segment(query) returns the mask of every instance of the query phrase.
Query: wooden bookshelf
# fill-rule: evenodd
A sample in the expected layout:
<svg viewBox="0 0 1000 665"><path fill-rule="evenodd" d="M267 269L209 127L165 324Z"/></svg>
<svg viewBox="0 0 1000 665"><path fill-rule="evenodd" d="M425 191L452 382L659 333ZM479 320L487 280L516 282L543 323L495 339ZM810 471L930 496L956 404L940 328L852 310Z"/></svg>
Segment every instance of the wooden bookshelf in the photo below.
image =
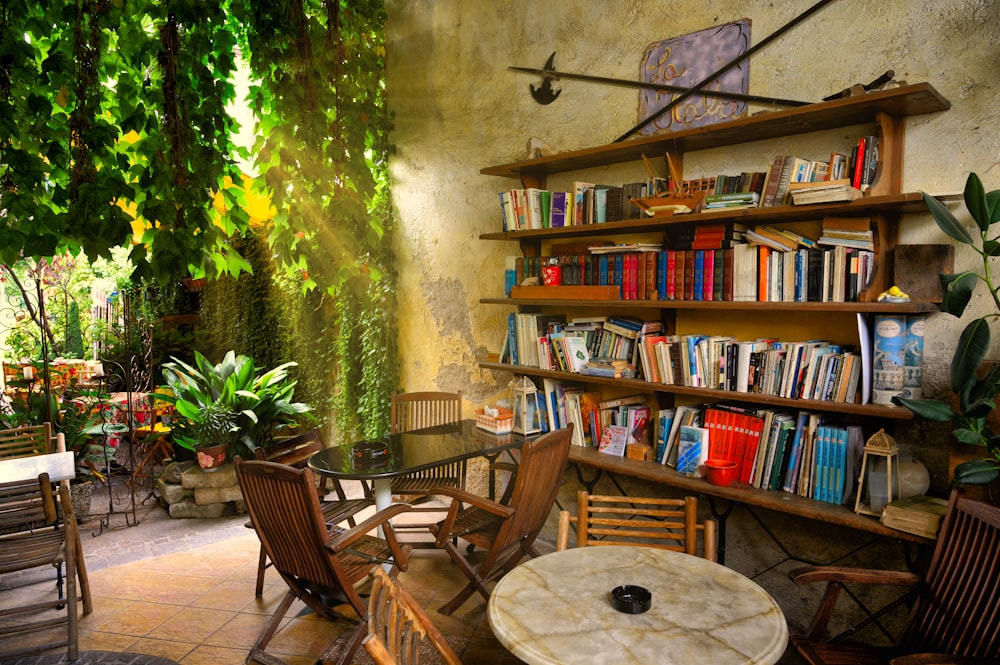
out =
<svg viewBox="0 0 1000 665"><path fill-rule="evenodd" d="M583 242L592 237L648 238L660 233L665 237L676 225L734 222L747 226L804 224L802 228L814 228L827 216L870 217L876 235L875 276L859 296L860 302L757 302L686 300L622 300L587 297L548 299L543 289L521 293L522 297L481 298L480 303L513 308L521 312L555 312L628 313L648 319L661 319L670 335L686 327L677 324L707 321L715 328L704 333L731 334L723 317L698 317L699 312L734 312L736 318L770 322L777 313L785 319L808 318L808 327L826 338L829 318L846 327L842 314L916 314L937 312L937 306L928 302L877 303L876 295L892 286L892 260L902 216L928 212L921 192L901 192L906 117L948 110L950 104L927 82L790 109L763 113L732 121L483 168L481 174L517 179L522 187L545 188L548 175L631 162L668 153L679 167L697 151L862 125L859 135L877 135L879 142L878 174L864 196L854 201L725 210L555 228L482 233L482 241L517 241L524 257L543 257L543 244L561 241ZM769 395L656 383L640 379L608 378L483 360L478 366L485 370L598 387L604 394L641 393L653 397L661 408L680 403L730 401L759 407L833 414L877 428L912 419L909 409L887 405L785 398ZM575 463L658 482L671 486L915 542L914 538L882 526L877 520L856 515L850 509L784 493L741 486L718 488L703 480L688 477L662 465L601 454L592 449L575 447L570 458ZM938 197L947 202L959 196ZM779 333L783 323L773 323Z"/></svg>

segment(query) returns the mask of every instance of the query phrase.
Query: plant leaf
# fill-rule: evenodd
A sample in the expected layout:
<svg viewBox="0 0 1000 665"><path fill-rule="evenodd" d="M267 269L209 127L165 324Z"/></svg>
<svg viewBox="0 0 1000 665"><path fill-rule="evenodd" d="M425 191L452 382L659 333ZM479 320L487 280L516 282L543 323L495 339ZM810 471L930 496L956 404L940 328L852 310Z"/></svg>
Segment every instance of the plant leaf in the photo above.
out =
<svg viewBox="0 0 1000 665"><path fill-rule="evenodd" d="M964 192L964 198L965 204L973 218L982 232L986 232L991 224L990 213L987 207L985 190L981 181L977 174L970 173L967 180Z"/></svg>
<svg viewBox="0 0 1000 665"><path fill-rule="evenodd" d="M978 279L978 274L968 271L963 273L949 275L945 274L940 275L940 279L944 292L941 310L956 317L962 316L970 300Z"/></svg>
<svg viewBox="0 0 1000 665"><path fill-rule="evenodd" d="M942 231L952 238L968 245L973 245L973 239L966 229L958 220L945 204L939 200L925 192L921 192L924 202L932 214L937 224Z"/></svg>
<svg viewBox="0 0 1000 665"><path fill-rule="evenodd" d="M997 460L985 458L981 458L961 463L955 467L954 476L952 484L956 486L967 485L985 485L990 483L1000 476L1000 465Z"/></svg>
<svg viewBox="0 0 1000 665"><path fill-rule="evenodd" d="M946 422L951 421L957 416L951 409L949 405L939 400L929 399L918 399L904 398L897 396L892 399L894 404L905 407L911 411L916 415L925 419L938 422Z"/></svg>
<svg viewBox="0 0 1000 665"><path fill-rule="evenodd" d="M986 355L990 341L990 333L988 321L985 317L972 321L962 332L952 360L951 369L951 383L953 392L960 393L974 374Z"/></svg>

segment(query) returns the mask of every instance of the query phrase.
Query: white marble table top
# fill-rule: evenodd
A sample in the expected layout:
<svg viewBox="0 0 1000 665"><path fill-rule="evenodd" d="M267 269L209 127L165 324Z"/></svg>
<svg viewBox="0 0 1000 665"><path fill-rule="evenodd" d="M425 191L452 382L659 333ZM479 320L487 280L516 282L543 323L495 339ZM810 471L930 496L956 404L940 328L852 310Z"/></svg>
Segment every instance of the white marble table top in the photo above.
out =
<svg viewBox="0 0 1000 665"><path fill-rule="evenodd" d="M43 472L48 472L50 481L54 482L75 477L75 464L73 452L58 452L49 454L35 455L27 457L0 460L0 482L12 482L36 478Z"/></svg>
<svg viewBox="0 0 1000 665"><path fill-rule="evenodd" d="M494 588L488 606L489 623L498 640L514 655L532 665L630 665L711 663L715 665L776 663L785 650L788 638L787 622L775 600L751 580L724 566L682 553L644 547L592 546L551 553L528 561L506 574ZM611 606L610 591L619 585L639 585L652 591L652 608L643 614L624 614Z"/></svg>

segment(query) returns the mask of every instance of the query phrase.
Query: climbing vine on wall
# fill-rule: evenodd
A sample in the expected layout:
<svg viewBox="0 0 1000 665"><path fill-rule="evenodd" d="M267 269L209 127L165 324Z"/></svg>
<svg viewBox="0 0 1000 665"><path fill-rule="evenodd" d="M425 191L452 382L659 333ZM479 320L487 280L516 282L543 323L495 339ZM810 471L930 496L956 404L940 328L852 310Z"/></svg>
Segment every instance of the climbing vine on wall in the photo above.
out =
<svg viewBox="0 0 1000 665"><path fill-rule="evenodd" d="M344 390L344 429L376 427L364 421L389 401L384 377L395 377L395 344L367 352L365 346L394 337L394 325L386 311L393 291L386 254L391 224L387 206L373 206L385 197L389 123L384 102L384 6L380 0L111 0L30 0L0 3L0 263L83 250L89 259L108 255L112 247L128 246L135 277L170 284L190 271L235 277L251 267L239 250L239 240L251 227L243 189L227 183L243 183L237 160L244 151L233 142L237 127L226 106L235 100L234 74L241 56L252 77L249 100L258 141L248 152L277 211L266 234L277 270L294 277L298 291L323 302L328 313L342 299L353 314L349 325L324 322L322 342L337 350L334 371L369 378ZM134 242L133 221L143 228L140 242ZM370 328L353 331L360 320Z"/></svg>

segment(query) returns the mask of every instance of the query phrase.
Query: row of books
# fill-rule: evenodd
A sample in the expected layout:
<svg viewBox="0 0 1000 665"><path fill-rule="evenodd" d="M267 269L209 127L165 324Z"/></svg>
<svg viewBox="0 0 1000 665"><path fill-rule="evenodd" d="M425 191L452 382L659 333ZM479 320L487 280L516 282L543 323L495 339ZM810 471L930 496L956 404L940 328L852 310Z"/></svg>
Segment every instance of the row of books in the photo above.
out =
<svg viewBox="0 0 1000 665"><path fill-rule="evenodd" d="M871 135L858 138L850 154L833 151L828 160L816 160L789 155L777 155L764 172L744 172L738 175L723 174L681 181L681 186L688 191L707 193L704 210L743 207L764 207L853 200L875 182L878 162L878 136ZM667 191L671 184L668 179L652 176L647 181L627 183L620 186L575 181L571 191L558 191L535 188L516 188L499 193L502 227L504 231L555 228L642 218L642 212L631 200ZM829 186L810 186L816 183L829 183Z"/></svg>
<svg viewBox="0 0 1000 665"><path fill-rule="evenodd" d="M580 254L555 257L518 257L515 262L514 284L521 284L526 279L539 276L543 266L555 261L561 266L562 285L610 285L619 287L618 296L623 300L855 302L873 276L876 268L874 252L840 245L779 251L765 244L736 244L728 249L640 251L611 254Z"/></svg>
<svg viewBox="0 0 1000 665"><path fill-rule="evenodd" d="M652 178L644 182L635 182L617 186L575 181L571 191L547 190L539 188L516 188L499 193L501 216L504 231L556 228L571 226L594 224L641 218L641 209L632 203L633 199L665 191L668 185L665 178Z"/></svg>
<svg viewBox="0 0 1000 665"><path fill-rule="evenodd" d="M668 336L661 321L644 321L630 317L593 317L568 322L563 314L511 313L508 317L508 336L499 360L515 365L611 378L641 378L652 383L777 396L782 398L851 403L865 401L866 385L870 372L865 371L865 354L853 348L819 340L782 342L776 339L737 340L731 337L690 334Z"/></svg>
<svg viewBox="0 0 1000 665"><path fill-rule="evenodd" d="M738 482L757 488L784 491L828 503L841 504L848 502L853 491L857 467L864 446L861 426L826 422L825 415L804 411L794 413L773 409L753 409L728 404L684 405L658 411L655 426L655 461L689 475L702 476L705 459L731 460L737 464Z"/></svg>
<svg viewBox="0 0 1000 665"><path fill-rule="evenodd" d="M653 333L645 335L638 341L640 376L649 382L745 393L765 394L784 398L853 403L863 396L864 359L859 351L826 341L782 342L775 339L739 340L726 336L688 335L665 335Z"/></svg>
<svg viewBox="0 0 1000 665"><path fill-rule="evenodd" d="M563 428L569 423L574 423L573 445L592 446L610 454L624 455L625 447L631 444L651 445L653 429L649 404L645 395L631 395L617 398L603 399L601 393L577 384L567 383L545 378L537 392L536 425L544 431Z"/></svg>

